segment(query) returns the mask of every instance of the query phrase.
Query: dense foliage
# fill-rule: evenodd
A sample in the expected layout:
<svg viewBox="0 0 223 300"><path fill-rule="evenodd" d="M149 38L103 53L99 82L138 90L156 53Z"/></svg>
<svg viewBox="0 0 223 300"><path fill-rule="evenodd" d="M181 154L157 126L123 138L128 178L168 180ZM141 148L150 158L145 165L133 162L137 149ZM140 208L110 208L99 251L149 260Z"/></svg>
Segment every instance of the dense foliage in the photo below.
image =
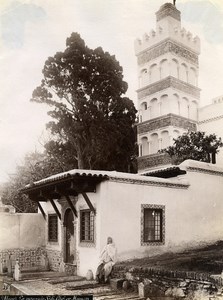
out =
<svg viewBox="0 0 223 300"><path fill-rule="evenodd" d="M133 127L136 117L136 111L133 102L128 98L123 96L127 90L127 84L123 79L122 68L116 59L107 52L104 52L102 48L91 49L86 46L85 43L77 33L73 33L66 41L66 49L62 52L57 52L53 57L49 57L45 63L43 70L43 79L40 85L34 90L32 101L48 104L52 109L47 113L52 117L52 121L47 124L48 128L54 136L54 140L47 143L46 148L52 155L58 155L66 161L69 161L70 168L77 167L83 169L98 169L124 171L129 171L136 154L136 135Z"/></svg>
<svg viewBox="0 0 223 300"><path fill-rule="evenodd" d="M213 162L215 155L219 152L219 148L223 146L222 140L215 135L216 134L211 134L207 135L203 132L198 131L196 132L188 132L180 136L176 140L175 138L173 146L170 146L165 149L159 151L163 153L168 153L172 159L174 163L180 163L186 159L190 159L199 161L208 162L212 161Z"/></svg>

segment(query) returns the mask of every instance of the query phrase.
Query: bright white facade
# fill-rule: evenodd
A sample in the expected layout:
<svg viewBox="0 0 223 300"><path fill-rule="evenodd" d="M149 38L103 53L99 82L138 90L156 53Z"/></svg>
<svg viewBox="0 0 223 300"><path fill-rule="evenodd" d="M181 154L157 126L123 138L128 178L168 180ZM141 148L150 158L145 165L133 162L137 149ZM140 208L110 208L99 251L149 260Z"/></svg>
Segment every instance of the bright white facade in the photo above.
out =
<svg viewBox="0 0 223 300"><path fill-rule="evenodd" d="M99 255L106 242L108 236L112 237L117 247L119 260L154 255L167 251L176 251L206 243L222 240L223 232L222 222L223 210L222 192L223 180L223 169L211 164L187 160L178 167L166 168L171 163L161 155L156 155L157 151L170 145L175 137L187 131L197 129L223 137L223 96L213 100L213 104L199 109L199 90L197 83L199 69L198 58L200 47L199 39L181 27L180 13L171 3L162 6L157 13L157 28L134 45L138 59L139 88L138 93L140 120L138 127L138 140L140 153L139 162L142 170L149 170L152 163L153 170L160 165L164 166L146 175L81 170L73 170L47 178L28 186L24 190L32 200L37 201L40 209L38 214L32 215L2 213L0 222L2 230L0 272L6 264L7 257L12 253L14 262L17 258L21 267L40 267L48 261L50 269L85 276L88 270L95 272L99 262ZM223 163L223 156L221 152L217 161Z"/></svg>
<svg viewBox="0 0 223 300"><path fill-rule="evenodd" d="M138 73L139 89L137 90L138 96L138 104L139 116L138 133L139 157L138 162L139 172L156 167L160 165L170 165L170 161L163 155L157 154L158 150L165 148L173 144L173 139L181 135L188 130L196 130L197 128L200 93L198 86L198 80L199 66L198 57L200 53L200 41L198 37L194 37L181 26L181 18L180 13L172 3L167 3L162 5L156 15L156 31L152 30L149 35L145 34L142 40L136 40L135 45L135 51L138 63Z"/></svg>
<svg viewBox="0 0 223 300"><path fill-rule="evenodd" d="M192 161L186 161L176 168L162 170L164 177L168 175L168 179L153 177L158 175L161 170L147 176L128 174L116 172L100 172L104 179L97 183L94 192L87 193L91 203L90 207L81 193L71 199L78 217L73 216L73 243L72 254L74 259L72 263L66 263L66 248L71 246L67 244L66 225L66 215L71 208L62 195L60 200L53 199L61 215L60 221L50 201L40 202L46 216L45 227L45 248L51 269L60 271L64 269L85 276L89 269L95 272L99 262L99 255L106 242L108 235L113 238L118 250L118 259L123 260L131 258L153 255L167 251L175 251L198 245L202 243L214 242L222 238L223 233L222 224L223 206L221 189L223 184L223 170L211 164ZM45 189L58 187L68 181L85 178L85 183L93 177L99 177L100 171L73 170L69 172L56 175L38 182L31 187L27 187L27 192L32 194L35 189L36 195L43 194ZM49 216L54 214L57 218L57 241L49 242ZM85 231L90 230L89 223L83 224L82 212L90 212L92 223L92 236L86 241L82 239L83 225ZM69 244L72 239L68 236ZM152 222L152 227L147 221ZM173 176L172 171L177 172Z"/></svg>
<svg viewBox="0 0 223 300"><path fill-rule="evenodd" d="M219 137L223 138L223 110L222 97L218 97L214 99L212 104L204 107L200 107L200 90L198 87L199 63L198 59L200 52L200 41L198 37L193 35L182 27L180 13L173 4L167 3L162 5L156 14L156 30L151 30L149 34L144 34L143 38L135 40L135 52L137 57L138 69L138 81L139 89L137 90L138 100L139 122L137 126L139 151L138 166L139 173L154 169L171 165L170 158L166 155L157 152L173 144L173 139L186 132L199 130L204 131L208 134L214 133ZM223 166L223 149L217 157L217 164Z"/></svg>

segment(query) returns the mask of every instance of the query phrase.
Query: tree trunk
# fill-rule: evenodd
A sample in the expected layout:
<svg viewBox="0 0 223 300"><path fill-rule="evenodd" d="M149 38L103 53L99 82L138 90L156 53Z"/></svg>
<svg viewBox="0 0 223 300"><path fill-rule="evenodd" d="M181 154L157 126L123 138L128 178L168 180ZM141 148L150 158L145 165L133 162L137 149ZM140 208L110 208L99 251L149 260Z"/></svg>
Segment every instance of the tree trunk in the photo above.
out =
<svg viewBox="0 0 223 300"><path fill-rule="evenodd" d="M80 145L76 145L77 155L78 169L85 169L85 167L83 155L83 151L81 149Z"/></svg>
<svg viewBox="0 0 223 300"><path fill-rule="evenodd" d="M212 159L211 157L212 161L212 164L216 164L216 153L214 152L212 152Z"/></svg>

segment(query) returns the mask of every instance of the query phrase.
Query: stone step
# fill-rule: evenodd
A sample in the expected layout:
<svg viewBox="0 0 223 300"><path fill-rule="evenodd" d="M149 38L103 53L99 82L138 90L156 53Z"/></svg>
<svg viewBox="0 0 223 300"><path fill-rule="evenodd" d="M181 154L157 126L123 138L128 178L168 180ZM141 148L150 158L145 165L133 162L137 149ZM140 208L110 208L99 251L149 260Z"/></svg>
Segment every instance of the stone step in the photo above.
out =
<svg viewBox="0 0 223 300"><path fill-rule="evenodd" d="M21 267L21 270L23 273L28 272L39 272L44 271L48 271L50 270L45 268L47 267L41 266L31 266L27 267Z"/></svg>
<svg viewBox="0 0 223 300"><path fill-rule="evenodd" d="M65 273L49 271L27 271L23 272L22 270L21 275L21 280L25 280L42 279L46 279L62 277L66 276L66 274Z"/></svg>
<svg viewBox="0 0 223 300"><path fill-rule="evenodd" d="M67 276L62 278L52 279L48 280L47 282L54 285L63 283L74 282L80 281L80 282L84 280L84 278L80 276L74 275L76 276Z"/></svg>
<svg viewBox="0 0 223 300"><path fill-rule="evenodd" d="M136 294L131 294L133 293L129 294L129 293L126 294L114 292L112 294L106 295L108 294L97 296L99 295L95 294L93 295L94 299L95 300L145 300L145 298L142 298L140 297Z"/></svg>
<svg viewBox="0 0 223 300"><path fill-rule="evenodd" d="M97 282L82 282L81 284L81 281L79 285L74 285L72 284L66 285L66 289L69 290L79 290L92 289L96 289L96 288L108 286L108 285L96 283Z"/></svg>
<svg viewBox="0 0 223 300"><path fill-rule="evenodd" d="M100 299L101 296L103 300L103 297L107 297L109 296L113 297L114 295L118 296L123 294L123 292L119 291L110 290L108 291L98 292L94 294L97 298L98 299Z"/></svg>
<svg viewBox="0 0 223 300"><path fill-rule="evenodd" d="M109 296L118 295L123 295L123 292L121 291L116 291L109 289L111 290L101 292L97 292L95 295L100 298L101 297Z"/></svg>

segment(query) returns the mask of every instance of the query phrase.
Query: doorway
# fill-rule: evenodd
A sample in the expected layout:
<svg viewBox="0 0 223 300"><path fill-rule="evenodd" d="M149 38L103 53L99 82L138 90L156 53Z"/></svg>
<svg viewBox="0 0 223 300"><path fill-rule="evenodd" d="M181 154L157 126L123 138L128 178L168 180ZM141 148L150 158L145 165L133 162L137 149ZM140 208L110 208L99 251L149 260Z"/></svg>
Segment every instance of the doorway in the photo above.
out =
<svg viewBox="0 0 223 300"><path fill-rule="evenodd" d="M65 232L65 263L72 264L74 263L75 259L75 252L76 244L75 239L74 220L74 216L72 211L70 210L72 209L67 209L64 216Z"/></svg>

